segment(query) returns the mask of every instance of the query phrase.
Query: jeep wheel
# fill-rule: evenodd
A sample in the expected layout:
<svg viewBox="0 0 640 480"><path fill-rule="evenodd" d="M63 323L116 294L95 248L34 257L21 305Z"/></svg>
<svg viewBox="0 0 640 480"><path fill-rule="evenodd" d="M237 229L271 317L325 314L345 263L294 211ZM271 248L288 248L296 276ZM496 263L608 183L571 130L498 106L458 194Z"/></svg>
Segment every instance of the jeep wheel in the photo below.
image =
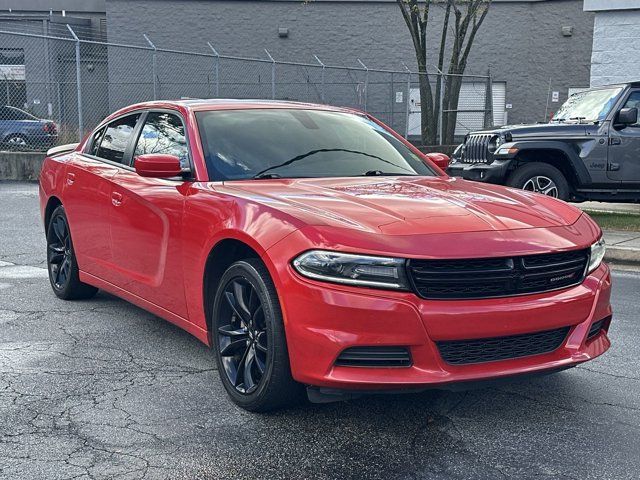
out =
<svg viewBox="0 0 640 480"><path fill-rule="evenodd" d="M525 164L514 171L509 178L507 185L509 186L539 193L564 200L569 199L569 187L567 181L564 176L558 169L551 165L539 162L535 162Z"/></svg>

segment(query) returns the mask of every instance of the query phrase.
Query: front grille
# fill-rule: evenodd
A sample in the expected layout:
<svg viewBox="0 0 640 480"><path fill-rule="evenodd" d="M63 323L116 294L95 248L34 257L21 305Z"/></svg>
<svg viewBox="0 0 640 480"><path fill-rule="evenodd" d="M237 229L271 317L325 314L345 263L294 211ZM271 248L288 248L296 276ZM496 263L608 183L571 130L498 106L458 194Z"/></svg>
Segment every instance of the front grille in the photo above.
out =
<svg viewBox="0 0 640 480"><path fill-rule="evenodd" d="M408 272L415 292L421 297L427 299L476 299L538 293L579 284L583 281L590 252L586 249L559 253L524 256L478 259L444 260L417 260L413 259L408 262Z"/></svg>
<svg viewBox="0 0 640 480"><path fill-rule="evenodd" d="M465 163L483 163L487 162L489 157L488 146L492 138L496 134L475 134L468 137L464 145L464 153L462 156L461 161Z"/></svg>
<svg viewBox="0 0 640 480"><path fill-rule="evenodd" d="M445 362L455 365L473 364L512 359L552 352L561 346L567 337L570 327L561 328L529 334L459 341L446 341L436 342L441 356Z"/></svg>
<svg viewBox="0 0 640 480"><path fill-rule="evenodd" d="M411 366L411 357L408 349L404 347L384 346L377 347L373 346L370 347L354 347L348 348L341 352L335 363L336 366L357 367L407 367Z"/></svg>

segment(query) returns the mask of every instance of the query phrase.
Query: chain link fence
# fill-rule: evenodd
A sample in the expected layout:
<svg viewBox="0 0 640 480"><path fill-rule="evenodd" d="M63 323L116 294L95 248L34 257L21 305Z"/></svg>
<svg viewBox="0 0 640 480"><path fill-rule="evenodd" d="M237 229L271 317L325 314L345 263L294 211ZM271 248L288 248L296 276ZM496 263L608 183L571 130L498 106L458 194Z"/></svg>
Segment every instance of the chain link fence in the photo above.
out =
<svg viewBox="0 0 640 480"><path fill-rule="evenodd" d="M21 150L45 150L53 145L77 142L108 114L129 104L157 99L206 98L241 98L286 100L319 103L356 108L369 112L405 136L420 136L420 104L418 74L407 69L397 71L371 68L357 59L355 68L327 64L316 55L310 63L275 60L266 49L263 58L246 58L221 54L209 43L204 43L199 51L181 51L157 47L149 36L142 34L139 46L92 40L68 26L56 29L55 36L0 29L0 145L2 149ZM462 77L463 89L457 111L456 135L463 135L471 130L489 126L493 123L493 102L488 100L492 83L489 74ZM454 111L443 110L438 119L438 138L442 138L440 127Z"/></svg>

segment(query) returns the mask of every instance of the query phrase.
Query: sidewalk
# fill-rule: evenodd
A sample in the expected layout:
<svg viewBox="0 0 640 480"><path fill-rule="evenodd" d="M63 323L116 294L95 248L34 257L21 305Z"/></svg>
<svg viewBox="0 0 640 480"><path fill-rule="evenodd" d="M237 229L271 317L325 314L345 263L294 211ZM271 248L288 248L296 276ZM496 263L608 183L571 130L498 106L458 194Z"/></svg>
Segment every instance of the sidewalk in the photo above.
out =
<svg viewBox="0 0 640 480"><path fill-rule="evenodd" d="M604 236L607 246L605 260L615 263L619 263L632 264L640 266L640 232L633 232L610 230L604 232Z"/></svg>

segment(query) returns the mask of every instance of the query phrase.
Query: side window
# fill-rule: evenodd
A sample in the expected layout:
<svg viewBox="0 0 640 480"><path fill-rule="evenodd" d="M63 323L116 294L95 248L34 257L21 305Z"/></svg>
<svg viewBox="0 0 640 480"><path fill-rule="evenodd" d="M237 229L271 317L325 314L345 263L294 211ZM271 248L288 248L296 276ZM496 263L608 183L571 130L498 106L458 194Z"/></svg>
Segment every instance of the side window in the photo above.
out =
<svg viewBox="0 0 640 480"><path fill-rule="evenodd" d="M180 160L182 168L189 168L188 149L186 141L184 126L180 118L174 114L162 112L150 112L147 117L136 146L134 156L153 153L162 154L168 154L177 156Z"/></svg>
<svg viewBox="0 0 640 480"><path fill-rule="evenodd" d="M118 163L123 163L124 154L132 135L140 114L136 114L120 118L114 121L107 126L102 139L95 155L101 158Z"/></svg>
<svg viewBox="0 0 640 480"><path fill-rule="evenodd" d="M86 153L97 157L97 153L105 128L102 128L93 133L89 148L86 151Z"/></svg>
<svg viewBox="0 0 640 480"><path fill-rule="evenodd" d="M640 91L633 91L628 98L623 108L637 108L640 112ZM640 127L640 115L639 117L639 121L632 126L639 127Z"/></svg>

